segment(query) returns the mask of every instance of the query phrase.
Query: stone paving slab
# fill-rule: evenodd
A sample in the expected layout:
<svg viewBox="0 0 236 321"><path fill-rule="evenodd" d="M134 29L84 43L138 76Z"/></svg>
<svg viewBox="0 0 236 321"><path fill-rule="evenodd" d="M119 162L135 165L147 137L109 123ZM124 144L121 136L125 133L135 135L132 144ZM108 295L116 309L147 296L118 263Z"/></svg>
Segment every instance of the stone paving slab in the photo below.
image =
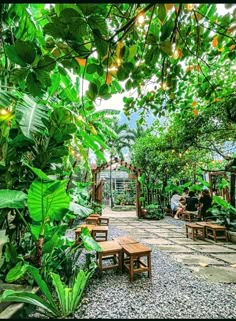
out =
<svg viewBox="0 0 236 321"><path fill-rule="evenodd" d="M209 264L220 265L224 265L224 262L221 262L215 259L199 254L192 254L188 253L186 254L173 254L173 256L177 261L182 263L186 265L201 264Z"/></svg>
<svg viewBox="0 0 236 321"><path fill-rule="evenodd" d="M228 262L230 264L236 264L236 253L227 253L223 254L212 254L212 256L220 259L226 261L224 262Z"/></svg>
<svg viewBox="0 0 236 321"><path fill-rule="evenodd" d="M226 247L215 245L208 244L206 245L194 245L190 244L192 245L186 245L187 247L192 249L195 250L205 253L219 253L217 252L224 253L235 253L235 250L226 248Z"/></svg>
<svg viewBox="0 0 236 321"><path fill-rule="evenodd" d="M227 248L234 249L236 250L236 244L228 243L224 243L224 244Z"/></svg>
<svg viewBox="0 0 236 321"><path fill-rule="evenodd" d="M204 267L198 266L200 267L192 266L194 267L189 267L192 271L193 269L193 274L201 278L204 278L211 282L228 283L235 283L236 277L236 269L231 267L224 267L212 266Z"/></svg>
<svg viewBox="0 0 236 321"><path fill-rule="evenodd" d="M178 252L183 253L190 252L194 252L194 250L187 248L183 246L172 244L174 245L160 245L156 246L157 249L165 252Z"/></svg>
<svg viewBox="0 0 236 321"><path fill-rule="evenodd" d="M169 231L166 229L155 228L154 230L154 228L150 228L144 227L145 230L151 232L152 233L156 233L158 232L165 233Z"/></svg>
<svg viewBox="0 0 236 321"><path fill-rule="evenodd" d="M142 238L141 240L146 243L149 244L163 245L174 244L169 240L168 240L160 238L156 239L158 238Z"/></svg>
<svg viewBox="0 0 236 321"><path fill-rule="evenodd" d="M195 241L189 238L171 238L171 239L174 243L181 244L187 244L185 245L191 244L195 245L199 244L201 245L205 245L210 244L206 241L198 239Z"/></svg>
<svg viewBox="0 0 236 321"><path fill-rule="evenodd" d="M180 233L178 233L169 231L167 232L156 232L154 233L161 237L172 238L170 239L175 238L183 238L183 235Z"/></svg>

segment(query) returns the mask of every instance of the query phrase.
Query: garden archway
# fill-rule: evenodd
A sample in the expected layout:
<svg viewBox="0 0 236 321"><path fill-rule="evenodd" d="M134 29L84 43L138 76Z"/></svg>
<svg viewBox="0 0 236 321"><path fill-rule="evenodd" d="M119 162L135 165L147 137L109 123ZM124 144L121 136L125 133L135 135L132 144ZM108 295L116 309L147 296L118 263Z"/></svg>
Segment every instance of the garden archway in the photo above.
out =
<svg viewBox="0 0 236 321"><path fill-rule="evenodd" d="M97 179L99 173L103 170L114 164L119 164L126 168L134 173L136 182L136 211L137 217L141 217L141 205L140 201L141 191L141 186L138 178L141 176L141 172L139 169L132 165L128 163L117 158L114 158L98 167L94 169L92 169L93 178L92 193L92 197L93 201L100 203L101 203L102 199L102 182L98 182Z"/></svg>

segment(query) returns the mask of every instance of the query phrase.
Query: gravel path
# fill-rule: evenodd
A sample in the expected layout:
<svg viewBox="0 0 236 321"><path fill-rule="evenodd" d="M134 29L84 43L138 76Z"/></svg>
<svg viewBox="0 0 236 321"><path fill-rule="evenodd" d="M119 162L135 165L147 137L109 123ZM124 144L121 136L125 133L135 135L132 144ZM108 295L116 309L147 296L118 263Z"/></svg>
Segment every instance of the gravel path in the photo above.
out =
<svg viewBox="0 0 236 321"><path fill-rule="evenodd" d="M121 274L114 270L104 271L101 278L96 275L91 279L79 309L74 318L87 319L142 319L155 318L159 319L170 318L185 318L190 319L194 318L207 319L232 319L236 318L236 284L210 283L193 275L189 269L185 268L182 264L175 261L168 255L152 247L152 278L148 279L145 273L135 274L135 279L133 283L130 282L128 273ZM115 236L127 235L127 233L119 230L110 224L109 227L109 239ZM183 223L176 221L175 225L180 225Z"/></svg>

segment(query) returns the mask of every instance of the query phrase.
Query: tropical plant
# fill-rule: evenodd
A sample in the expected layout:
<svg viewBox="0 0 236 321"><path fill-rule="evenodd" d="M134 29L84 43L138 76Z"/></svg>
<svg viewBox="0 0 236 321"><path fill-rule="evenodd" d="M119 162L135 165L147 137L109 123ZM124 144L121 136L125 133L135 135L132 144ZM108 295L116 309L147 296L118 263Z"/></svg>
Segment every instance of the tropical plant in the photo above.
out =
<svg viewBox="0 0 236 321"><path fill-rule="evenodd" d="M51 272L50 274L52 281L54 287L57 295L57 299L55 300L52 295L50 290L40 275L37 269L31 266L28 266L27 270L36 282L45 298L43 298L35 294L27 292L19 292L12 290L5 290L3 294L0 299L0 302L21 302L26 303L37 306L43 310L45 314L49 316L49 317L64 318L74 313L81 299L83 292L90 277L93 271L86 271L80 270L75 277L73 284L69 287L62 283L59 275L55 273Z"/></svg>
<svg viewBox="0 0 236 321"><path fill-rule="evenodd" d="M163 211L161 206L157 204L150 204L145 207L145 208L147 212L146 213L145 218L150 219L154 219L159 220L165 217L165 213Z"/></svg>
<svg viewBox="0 0 236 321"><path fill-rule="evenodd" d="M236 224L236 209L228 202L220 197L221 196L214 195L213 197L213 201L212 206L209 210L217 220L223 224L228 228L235 228Z"/></svg>

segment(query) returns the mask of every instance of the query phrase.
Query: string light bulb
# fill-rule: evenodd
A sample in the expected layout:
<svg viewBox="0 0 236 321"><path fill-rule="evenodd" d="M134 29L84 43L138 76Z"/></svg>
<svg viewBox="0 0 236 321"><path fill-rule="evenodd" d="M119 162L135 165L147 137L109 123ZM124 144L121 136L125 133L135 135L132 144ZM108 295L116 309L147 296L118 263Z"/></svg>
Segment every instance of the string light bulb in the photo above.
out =
<svg viewBox="0 0 236 321"><path fill-rule="evenodd" d="M145 20L144 15L143 16L142 14L138 16L137 20L140 25L144 23Z"/></svg>

